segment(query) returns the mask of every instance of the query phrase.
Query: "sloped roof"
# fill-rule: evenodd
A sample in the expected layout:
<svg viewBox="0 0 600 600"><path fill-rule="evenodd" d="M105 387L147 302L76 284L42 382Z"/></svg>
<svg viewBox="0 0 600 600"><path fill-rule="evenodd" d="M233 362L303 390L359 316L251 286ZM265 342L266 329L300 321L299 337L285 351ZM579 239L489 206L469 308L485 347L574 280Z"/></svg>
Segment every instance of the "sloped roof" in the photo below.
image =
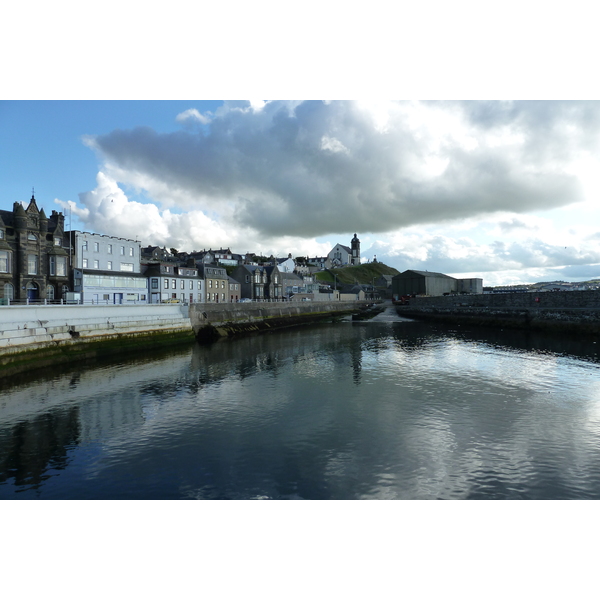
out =
<svg viewBox="0 0 600 600"><path fill-rule="evenodd" d="M423 277L432 277L443 278L456 279L452 277L441 273L425 271L413 270L407 270L393 277L395 278L405 278L406 276L415 275Z"/></svg>

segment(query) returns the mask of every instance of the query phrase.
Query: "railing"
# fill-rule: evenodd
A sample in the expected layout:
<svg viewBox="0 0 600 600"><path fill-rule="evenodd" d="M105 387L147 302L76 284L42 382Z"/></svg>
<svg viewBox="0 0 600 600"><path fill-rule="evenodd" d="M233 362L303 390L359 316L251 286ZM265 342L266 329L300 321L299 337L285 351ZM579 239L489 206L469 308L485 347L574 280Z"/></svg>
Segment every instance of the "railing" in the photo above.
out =
<svg viewBox="0 0 600 600"><path fill-rule="evenodd" d="M153 303L146 300L125 300L116 303L110 300L67 300L61 299L57 300L45 299L4 299L0 298L0 308L3 306L58 306L63 305L67 306L82 305L100 305L102 306L113 305L117 306L163 304L176 304L182 306L189 306L189 300L171 299ZM236 301L208 302L197 302L205 304L219 304L256 303L295 303L311 301L334 301L336 298L324 299L316 299L303 296L305 297L287 298L283 297L277 298L240 299Z"/></svg>
<svg viewBox="0 0 600 600"><path fill-rule="evenodd" d="M119 306L128 305L145 305L150 304L146 301L136 300L128 301L124 301L120 303L115 303L108 300L88 300L84 301L78 300L66 300L62 299L58 300L42 299L0 299L0 306L58 306L63 305L67 306L82 305L112 305L114 304ZM188 303L182 302L179 304L186 304Z"/></svg>

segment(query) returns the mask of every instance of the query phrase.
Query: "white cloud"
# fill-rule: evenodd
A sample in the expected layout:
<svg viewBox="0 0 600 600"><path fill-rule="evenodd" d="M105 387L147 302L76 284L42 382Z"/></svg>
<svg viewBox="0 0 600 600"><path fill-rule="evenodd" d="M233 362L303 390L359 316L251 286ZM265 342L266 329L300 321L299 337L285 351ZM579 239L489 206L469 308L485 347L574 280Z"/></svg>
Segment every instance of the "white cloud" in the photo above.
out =
<svg viewBox="0 0 600 600"><path fill-rule="evenodd" d="M321 149L330 151L334 153L341 152L348 155L349 151L340 141L333 137L323 136L321 140Z"/></svg>
<svg viewBox="0 0 600 600"><path fill-rule="evenodd" d="M210 123L211 117L209 114L205 115L201 114L197 109L189 109L181 113L176 116L176 121L183 124L186 124L190 122L197 122L203 125Z"/></svg>
<svg viewBox="0 0 600 600"><path fill-rule="evenodd" d="M236 227L222 217L214 218L199 209L176 214L169 209L161 210L155 205L130 200L115 180L103 172L97 174L97 187L93 190L79 195L80 206L70 202L55 201L63 208L72 212L86 230L100 232L119 237L139 240L144 245L156 245L176 248L185 251L213 248L231 247L234 252L244 252L251 251L268 255L280 255L291 253L295 256L328 254L330 248L329 244L318 243L314 240L288 236L265 238L252 229Z"/></svg>
<svg viewBox="0 0 600 600"><path fill-rule="evenodd" d="M600 262L596 225L598 218L600 127L600 104L564 102L318 102L246 101L225 103L211 115L190 108L175 117L184 129L165 134L143 127L86 139L103 162L96 189L80 196L81 207L73 212L90 227L181 249L222 246L271 254L326 254L330 248L314 238L327 235L332 245L354 231L373 240L362 258L376 256L400 270L414 268L453 273L472 272L527 276L563 268L583 273L583 265ZM119 186L142 198L144 202L131 201Z"/></svg>

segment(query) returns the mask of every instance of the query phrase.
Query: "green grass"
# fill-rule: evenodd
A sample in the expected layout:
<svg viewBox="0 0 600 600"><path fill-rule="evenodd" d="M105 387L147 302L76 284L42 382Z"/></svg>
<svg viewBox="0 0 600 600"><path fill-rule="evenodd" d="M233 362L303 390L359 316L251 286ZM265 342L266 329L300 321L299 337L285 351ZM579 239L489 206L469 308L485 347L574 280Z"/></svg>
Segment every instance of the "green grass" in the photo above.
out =
<svg viewBox="0 0 600 600"><path fill-rule="evenodd" d="M389 275L393 276L399 273L395 268L387 266L383 263L378 262L327 270L315 273L316 280L328 283L334 283L334 275L336 275L338 284L352 284L356 283L363 284L372 284L374 278L377 279L382 275Z"/></svg>

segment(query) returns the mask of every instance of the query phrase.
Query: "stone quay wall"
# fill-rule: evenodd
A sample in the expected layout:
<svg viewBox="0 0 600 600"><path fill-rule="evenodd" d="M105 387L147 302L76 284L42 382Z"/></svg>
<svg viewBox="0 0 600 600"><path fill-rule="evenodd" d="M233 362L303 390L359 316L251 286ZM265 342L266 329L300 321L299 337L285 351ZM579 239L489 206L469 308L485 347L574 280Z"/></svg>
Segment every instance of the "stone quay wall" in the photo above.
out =
<svg viewBox="0 0 600 600"><path fill-rule="evenodd" d="M199 340L230 336L261 331L267 331L336 317L345 313L349 314L360 309L366 302L316 301L301 302L263 303L258 302L230 304L194 304L190 306L190 318L194 333Z"/></svg>
<svg viewBox="0 0 600 600"><path fill-rule="evenodd" d="M54 305L4 306L0 307L0 356L30 350L112 338L126 335L130 336L163 332L192 331L187 306L172 304L159 305Z"/></svg>
<svg viewBox="0 0 600 600"><path fill-rule="evenodd" d="M269 321L267 328L295 324L302 321L306 315L321 316L359 309L362 303L329 301L320 302L281 303L193 304L189 306L180 304L116 305L22 305L0 306L0 356L30 350L126 336L150 335L156 333L188 332L190 336L207 326L232 330L232 326L253 325L256 330L259 322Z"/></svg>
<svg viewBox="0 0 600 600"><path fill-rule="evenodd" d="M432 297L420 297L410 298L408 306L398 306L398 312L401 316L485 325L534 329L544 329L562 331L600 334L600 291L586 290L587 291L510 293L500 294L459 295Z"/></svg>
<svg viewBox="0 0 600 600"><path fill-rule="evenodd" d="M600 291L592 290L584 291L532 292L510 293L437 296L433 297L421 296L410 299L410 306L419 307L434 307L438 308L459 307L511 308L515 309L524 308L547 309L551 308L570 309L600 309Z"/></svg>

